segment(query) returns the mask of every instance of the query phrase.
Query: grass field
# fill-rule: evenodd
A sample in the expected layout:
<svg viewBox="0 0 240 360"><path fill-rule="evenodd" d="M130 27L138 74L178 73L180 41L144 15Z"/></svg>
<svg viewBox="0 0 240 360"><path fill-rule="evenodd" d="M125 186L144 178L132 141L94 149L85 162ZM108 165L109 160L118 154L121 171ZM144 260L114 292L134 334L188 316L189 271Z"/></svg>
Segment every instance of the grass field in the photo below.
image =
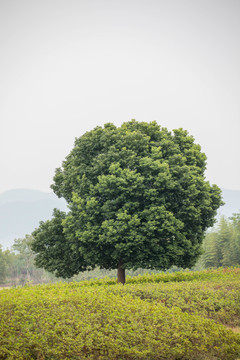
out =
<svg viewBox="0 0 240 360"><path fill-rule="evenodd" d="M128 359L164 360L190 359L221 360L240 359L240 268L209 270L199 272L184 272L169 274L146 275L128 278L124 287L112 279L94 280L77 283L31 286L9 289L2 289L0 293L0 359L39 359L61 359L123 360Z"/></svg>

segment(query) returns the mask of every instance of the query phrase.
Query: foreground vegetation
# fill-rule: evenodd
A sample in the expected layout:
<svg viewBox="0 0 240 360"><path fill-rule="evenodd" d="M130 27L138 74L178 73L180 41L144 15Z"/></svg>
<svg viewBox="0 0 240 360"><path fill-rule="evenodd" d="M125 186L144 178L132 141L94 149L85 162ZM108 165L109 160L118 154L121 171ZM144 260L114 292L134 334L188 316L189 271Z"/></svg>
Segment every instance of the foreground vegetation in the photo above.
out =
<svg viewBox="0 0 240 360"><path fill-rule="evenodd" d="M28 286L0 291L0 359L72 359L115 359L144 359L148 360L167 359L173 360L180 359L221 359L227 360L240 358L240 336L238 332L240 325L240 268L233 268L183 273L146 275L129 278L124 286L117 284L115 280L108 279L46 285Z"/></svg>

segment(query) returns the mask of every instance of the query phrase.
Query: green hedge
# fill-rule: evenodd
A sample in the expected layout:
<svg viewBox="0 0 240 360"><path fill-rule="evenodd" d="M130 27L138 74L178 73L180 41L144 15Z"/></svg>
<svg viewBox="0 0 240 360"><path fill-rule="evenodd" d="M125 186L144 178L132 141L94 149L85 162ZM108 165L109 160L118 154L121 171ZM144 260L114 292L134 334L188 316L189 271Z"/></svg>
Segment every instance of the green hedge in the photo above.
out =
<svg viewBox="0 0 240 360"><path fill-rule="evenodd" d="M204 281L220 279L229 279L233 278L240 277L240 268L234 267L230 268L226 268L210 269L199 271L182 271L171 273L167 273L161 272L156 274L152 274L146 273L145 274L131 277L127 276L126 281L127 284L135 284L158 283L179 282L200 281ZM72 282L72 287L87 286L115 285L117 284L117 278L112 278L106 277L102 279L97 279L85 280L78 282Z"/></svg>
<svg viewBox="0 0 240 360"><path fill-rule="evenodd" d="M234 333L222 325L198 315L185 312L172 304L168 307L156 298L158 291L156 287L152 301L144 297L136 296L136 292L130 290L136 285L94 286L84 286L74 283L43 286L34 286L0 291L0 360L10 359L23 360L27 359L50 360L101 359L111 360L140 359L151 360L204 359L208 360L219 359L226 360L237 359L240 353L240 335ZM148 288L147 284L142 284L143 290L147 295L154 289ZM173 287L172 283L167 284L159 284L159 290L162 285ZM177 293L181 294L180 287ZM185 287L187 283L181 283Z"/></svg>
<svg viewBox="0 0 240 360"><path fill-rule="evenodd" d="M123 296L126 294L130 294L143 300L160 303L169 308L178 307L184 312L191 314L197 314L206 318L213 319L217 322L233 327L240 326L240 282L238 278L227 282L224 280L219 280L208 282L202 282L172 283L165 283L161 284L151 283L147 283L143 285L139 284L133 284L127 285L120 289L116 287L108 289L110 291Z"/></svg>

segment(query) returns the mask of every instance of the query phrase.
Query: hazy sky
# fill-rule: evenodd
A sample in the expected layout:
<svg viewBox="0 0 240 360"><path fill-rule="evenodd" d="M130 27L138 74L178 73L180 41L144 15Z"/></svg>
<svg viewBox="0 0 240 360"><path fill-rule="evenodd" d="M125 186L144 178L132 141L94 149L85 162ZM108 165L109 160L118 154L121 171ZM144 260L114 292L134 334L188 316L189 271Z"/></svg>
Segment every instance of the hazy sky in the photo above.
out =
<svg viewBox="0 0 240 360"><path fill-rule="evenodd" d="M134 118L138 121L156 121L170 130L182 127L195 137L208 157L207 179L223 188L240 190L240 0L38 0L0 0L0 139L1 169L0 192L15 188L31 188L49 192L55 170L73 147L74 139L97 126L109 122L119 125Z"/></svg>

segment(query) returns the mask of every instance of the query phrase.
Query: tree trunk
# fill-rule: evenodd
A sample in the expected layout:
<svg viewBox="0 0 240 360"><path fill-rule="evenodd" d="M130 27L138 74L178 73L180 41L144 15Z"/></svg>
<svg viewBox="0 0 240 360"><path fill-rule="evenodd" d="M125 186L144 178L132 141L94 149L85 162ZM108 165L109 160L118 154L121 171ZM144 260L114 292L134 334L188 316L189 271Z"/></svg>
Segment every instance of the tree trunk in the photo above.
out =
<svg viewBox="0 0 240 360"><path fill-rule="evenodd" d="M126 269L122 268L122 264L123 265L121 261L118 264L117 280L118 283L122 283L124 286L125 282L125 270Z"/></svg>

